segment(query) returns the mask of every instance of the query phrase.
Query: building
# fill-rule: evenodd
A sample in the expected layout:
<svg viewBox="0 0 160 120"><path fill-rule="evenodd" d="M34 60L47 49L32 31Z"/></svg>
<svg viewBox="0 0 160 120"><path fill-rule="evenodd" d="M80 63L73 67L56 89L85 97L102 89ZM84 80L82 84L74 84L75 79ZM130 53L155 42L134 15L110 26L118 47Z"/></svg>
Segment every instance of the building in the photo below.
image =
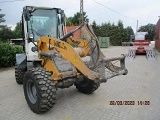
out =
<svg viewBox="0 0 160 120"><path fill-rule="evenodd" d="M156 25L155 34L155 48L159 50L160 50L160 17Z"/></svg>
<svg viewBox="0 0 160 120"><path fill-rule="evenodd" d="M80 31L80 29L76 31L72 36L72 37L76 39L80 38L81 29ZM67 26L66 29L67 32L71 32L69 31L74 30L78 27L80 26Z"/></svg>
<svg viewBox="0 0 160 120"><path fill-rule="evenodd" d="M82 30L84 30L83 27L82 28L76 31L72 36L74 39L85 38L87 38L84 36L88 35ZM67 32L65 33L72 31L70 30L74 30L80 26L66 26L66 30ZM93 30L92 25L89 25L90 30L94 33Z"/></svg>

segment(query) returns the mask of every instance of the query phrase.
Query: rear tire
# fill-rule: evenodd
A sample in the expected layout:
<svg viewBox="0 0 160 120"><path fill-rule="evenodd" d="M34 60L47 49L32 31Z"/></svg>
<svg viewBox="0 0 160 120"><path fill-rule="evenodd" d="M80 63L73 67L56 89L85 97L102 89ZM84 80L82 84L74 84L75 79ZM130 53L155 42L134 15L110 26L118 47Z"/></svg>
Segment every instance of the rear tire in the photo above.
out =
<svg viewBox="0 0 160 120"><path fill-rule="evenodd" d="M43 68L39 67L35 68L33 68L27 71L24 77L24 84L23 82L24 93L26 100L28 104L28 105L33 112L38 114L46 112L51 108L52 108L55 103L56 99L56 90L57 90L53 81L52 76L51 78L51 73L47 71Z"/></svg>
<svg viewBox="0 0 160 120"><path fill-rule="evenodd" d="M87 79L89 78L83 77L83 80L75 83L75 85L78 90L79 91L85 94L90 94L94 92L96 90L97 90L100 85L100 82L92 80Z"/></svg>
<svg viewBox="0 0 160 120"><path fill-rule="evenodd" d="M15 66L15 77L17 84L23 84L23 81L24 75L26 71L25 69L18 68L17 63Z"/></svg>

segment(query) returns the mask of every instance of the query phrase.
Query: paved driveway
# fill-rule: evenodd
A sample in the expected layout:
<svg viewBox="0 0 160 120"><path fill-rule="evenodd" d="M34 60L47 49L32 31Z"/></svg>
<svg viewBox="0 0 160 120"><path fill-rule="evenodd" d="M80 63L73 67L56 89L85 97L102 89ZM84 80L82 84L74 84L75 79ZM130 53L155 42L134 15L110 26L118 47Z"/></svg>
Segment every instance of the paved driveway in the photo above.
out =
<svg viewBox="0 0 160 120"><path fill-rule="evenodd" d="M0 72L0 120L156 120L160 119L160 53L156 51L157 55L157 61L149 61L143 56L138 56L132 61L126 61L126 65L129 72L127 76L121 76L115 77L111 79L106 83L101 84L100 88L94 93L90 95L86 95L78 92L74 86L67 89L59 89L57 93L58 95L58 99L55 105L51 110L44 114L37 115L30 110L24 98L23 89L22 85L17 85L15 81L14 74L14 69L9 70ZM122 53L127 53L129 47L111 47L107 49L102 49L106 56L109 57L120 55ZM124 103L127 101L133 101L135 105L119 105L123 102ZM139 100L139 104L144 104L142 105L137 105ZM112 104L117 104L115 105L109 105ZM150 105L143 105L148 104Z"/></svg>

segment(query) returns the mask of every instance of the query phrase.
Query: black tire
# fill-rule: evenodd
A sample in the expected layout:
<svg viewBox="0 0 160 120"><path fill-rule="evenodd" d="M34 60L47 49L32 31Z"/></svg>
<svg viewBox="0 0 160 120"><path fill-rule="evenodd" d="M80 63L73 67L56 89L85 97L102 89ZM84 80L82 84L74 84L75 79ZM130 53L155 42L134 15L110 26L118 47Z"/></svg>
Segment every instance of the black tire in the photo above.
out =
<svg viewBox="0 0 160 120"><path fill-rule="evenodd" d="M75 83L75 85L78 90L79 91L85 94L90 94L94 92L96 90L97 90L100 85L100 82L92 80L87 79L89 78L83 77L83 80Z"/></svg>
<svg viewBox="0 0 160 120"><path fill-rule="evenodd" d="M25 69L18 68L17 63L15 66L15 77L17 84L23 84L23 81L24 75L26 71Z"/></svg>
<svg viewBox="0 0 160 120"><path fill-rule="evenodd" d="M24 81L23 85L25 98L28 104L28 105L33 112L38 114L43 113L47 111L51 108L52 108L55 103L56 99L56 90L57 90L53 81L52 76L51 78L51 73L47 71L43 68L39 67L35 68L33 68L27 71L25 75L24 76Z"/></svg>

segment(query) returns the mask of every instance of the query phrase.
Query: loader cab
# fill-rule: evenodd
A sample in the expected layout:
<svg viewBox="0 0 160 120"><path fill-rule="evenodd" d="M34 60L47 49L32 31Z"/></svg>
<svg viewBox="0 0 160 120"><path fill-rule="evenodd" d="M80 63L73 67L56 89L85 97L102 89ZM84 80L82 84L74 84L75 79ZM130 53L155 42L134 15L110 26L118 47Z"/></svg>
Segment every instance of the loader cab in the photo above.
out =
<svg viewBox="0 0 160 120"><path fill-rule="evenodd" d="M34 41L37 41L40 36L49 36L53 38L59 38L63 36L64 34L64 20L65 18L64 11L58 8L49 8L41 7L27 6L23 8L23 13L22 17L23 29L25 31L23 31L25 38L25 39L29 39L33 37Z"/></svg>
<svg viewBox="0 0 160 120"><path fill-rule="evenodd" d="M65 16L64 11L58 8L52 8L40 7L30 6L26 6L23 8L22 21L22 29L24 44L25 52L27 57L27 61L40 61L38 57L38 52L37 52L33 49L36 45L39 38L42 36L50 37L55 38L60 38L64 36L64 30Z"/></svg>

